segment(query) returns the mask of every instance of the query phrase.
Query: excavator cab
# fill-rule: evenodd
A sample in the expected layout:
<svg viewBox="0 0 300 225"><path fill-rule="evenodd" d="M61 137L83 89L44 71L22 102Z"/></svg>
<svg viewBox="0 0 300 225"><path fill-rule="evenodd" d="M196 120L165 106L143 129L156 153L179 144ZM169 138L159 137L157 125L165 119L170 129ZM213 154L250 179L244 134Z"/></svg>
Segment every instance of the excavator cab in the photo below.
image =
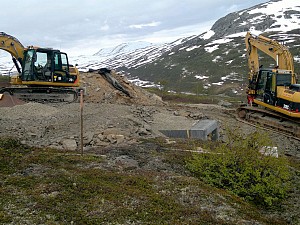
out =
<svg viewBox="0 0 300 225"><path fill-rule="evenodd" d="M263 102L271 105L275 105L278 99L278 89L285 88L285 89L291 85L292 79L292 71L288 70L270 69L260 69L259 73L255 93L256 91L256 98L259 100L263 101Z"/></svg>
<svg viewBox="0 0 300 225"><path fill-rule="evenodd" d="M31 47L24 51L24 59L22 67L21 80L29 85L51 85L48 83L53 83L54 86L58 86L54 83L65 84L72 84L76 82L77 78L76 74L70 74L70 66L68 62L68 58L66 53L60 52L59 50L55 50L46 48L37 48Z"/></svg>

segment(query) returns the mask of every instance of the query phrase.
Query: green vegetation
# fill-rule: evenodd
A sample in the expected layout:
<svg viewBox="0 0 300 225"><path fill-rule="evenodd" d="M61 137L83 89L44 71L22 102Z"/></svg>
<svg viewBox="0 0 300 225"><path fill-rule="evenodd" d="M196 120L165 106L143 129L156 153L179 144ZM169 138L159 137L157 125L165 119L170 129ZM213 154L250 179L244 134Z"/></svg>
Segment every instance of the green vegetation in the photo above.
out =
<svg viewBox="0 0 300 225"><path fill-rule="evenodd" d="M0 82L9 82L10 81L10 77L8 76L4 76L0 75Z"/></svg>
<svg viewBox="0 0 300 225"><path fill-rule="evenodd" d="M290 181L291 175L288 166L288 162L286 158L282 157L277 158L270 156L266 156L259 152L265 146L273 146L270 140L264 133L256 132L245 136L236 132L229 132L228 138L228 142L221 144L214 149L210 149L209 153L205 154L195 154L188 163L189 170L202 180L216 187L225 189L230 191L237 195L260 205L271 206L285 199L290 186Z"/></svg>
<svg viewBox="0 0 300 225"><path fill-rule="evenodd" d="M51 149L39 149L23 146L20 142L13 139L0 139L1 172L0 177L0 223L27 224L119 224L133 223L156 224L177 224L185 220L183 216L187 217L187 222L191 218L195 218L195 224L218 224L218 220L206 212L199 212L198 207L184 207L176 201L176 196L169 195L177 184L167 181L158 185L153 182L158 175L147 171L142 174L127 174L121 173L117 170L104 170L98 167L103 161L103 157L87 155L83 156L69 152L62 152ZM179 180L179 186L197 185L198 181Z"/></svg>
<svg viewBox="0 0 300 225"><path fill-rule="evenodd" d="M165 90L160 90L156 88L147 88L147 92L148 91L162 97L163 101L171 102L176 103L197 104L218 104L221 100L229 102L235 104L239 104L246 99L246 96L239 96L231 97L219 95L194 95L182 93L172 93Z"/></svg>
<svg viewBox="0 0 300 225"><path fill-rule="evenodd" d="M74 152L62 151L51 149L42 149L25 146L15 139L5 138L0 138L0 224L215 224L234 224L242 220L253 222L260 222L264 224L287 224L280 216L272 217L262 213L260 209L221 189L214 188L191 176L185 168L185 159L192 157L192 153L185 151L175 151L171 149L192 149L204 143L196 140L179 140L172 144L168 144L162 139L143 140L142 146L133 146L129 149L124 149L124 153L134 151L141 160L140 164L145 164L147 159L152 163L159 159L163 160L159 166L154 165L152 169L123 170L113 167L104 166L109 158L104 157L100 154L87 154L81 155ZM171 170L157 169L160 165L164 165ZM215 144L211 143L212 149Z"/></svg>

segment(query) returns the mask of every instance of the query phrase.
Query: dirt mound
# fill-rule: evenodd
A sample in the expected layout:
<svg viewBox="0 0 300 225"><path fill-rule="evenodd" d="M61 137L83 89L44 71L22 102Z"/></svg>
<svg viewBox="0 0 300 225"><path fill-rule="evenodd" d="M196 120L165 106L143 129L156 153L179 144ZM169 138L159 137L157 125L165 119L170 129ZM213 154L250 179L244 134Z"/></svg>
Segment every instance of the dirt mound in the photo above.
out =
<svg viewBox="0 0 300 225"><path fill-rule="evenodd" d="M111 71L110 75L129 93L130 97L129 97L121 91L117 89L103 76L95 71L96 72L81 73L81 80L82 86L86 88L86 93L85 102L92 103L113 103L122 104L153 105L163 105L165 104L159 96L152 94L133 84L126 79L126 77L121 74L114 71Z"/></svg>
<svg viewBox="0 0 300 225"><path fill-rule="evenodd" d="M16 105L21 105L27 103L11 95L7 94L3 94L1 99L1 96L0 99L0 107L12 107Z"/></svg>

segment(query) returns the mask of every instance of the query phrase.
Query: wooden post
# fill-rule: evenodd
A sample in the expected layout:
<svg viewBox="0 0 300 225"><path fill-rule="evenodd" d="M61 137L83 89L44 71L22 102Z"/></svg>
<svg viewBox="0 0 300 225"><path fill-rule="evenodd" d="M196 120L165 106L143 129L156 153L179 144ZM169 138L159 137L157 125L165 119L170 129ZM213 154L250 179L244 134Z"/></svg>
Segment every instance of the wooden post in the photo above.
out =
<svg viewBox="0 0 300 225"><path fill-rule="evenodd" d="M81 151L81 155L83 155L83 90L80 90L80 143Z"/></svg>

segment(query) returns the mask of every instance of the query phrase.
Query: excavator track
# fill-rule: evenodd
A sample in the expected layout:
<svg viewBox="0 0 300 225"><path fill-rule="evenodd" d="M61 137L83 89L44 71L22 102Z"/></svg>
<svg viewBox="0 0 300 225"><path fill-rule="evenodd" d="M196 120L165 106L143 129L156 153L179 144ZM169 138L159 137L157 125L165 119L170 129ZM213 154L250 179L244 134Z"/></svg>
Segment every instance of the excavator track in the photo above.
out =
<svg viewBox="0 0 300 225"><path fill-rule="evenodd" d="M0 94L3 93L8 93L13 96L19 99L26 101L32 101L44 103L47 102L61 102L70 103L75 102L78 98L78 93L75 89L71 88L65 88L45 87L2 87L4 88L0 88Z"/></svg>
<svg viewBox="0 0 300 225"><path fill-rule="evenodd" d="M237 109L237 119L241 121L252 125L261 127L261 128L274 131L295 139L300 140L300 120L295 118L291 118L281 114L257 107L242 106Z"/></svg>

